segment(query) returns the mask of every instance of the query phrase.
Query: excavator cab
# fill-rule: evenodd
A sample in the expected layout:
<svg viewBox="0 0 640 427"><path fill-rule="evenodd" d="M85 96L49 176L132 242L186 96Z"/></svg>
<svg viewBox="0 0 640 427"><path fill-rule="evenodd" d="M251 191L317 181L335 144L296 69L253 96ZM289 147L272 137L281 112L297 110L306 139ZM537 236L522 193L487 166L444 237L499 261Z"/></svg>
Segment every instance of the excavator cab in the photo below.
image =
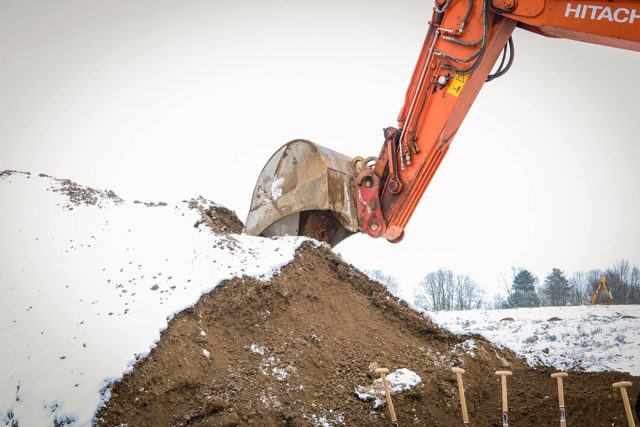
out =
<svg viewBox="0 0 640 427"><path fill-rule="evenodd" d="M357 207L351 190L356 178L355 165L349 157L306 140L299 140L289 142L276 151L266 164L259 176L254 191L248 216L245 223L245 232L251 235L270 237L283 235L308 236L327 243L333 247L341 241L358 231L358 222Z"/></svg>

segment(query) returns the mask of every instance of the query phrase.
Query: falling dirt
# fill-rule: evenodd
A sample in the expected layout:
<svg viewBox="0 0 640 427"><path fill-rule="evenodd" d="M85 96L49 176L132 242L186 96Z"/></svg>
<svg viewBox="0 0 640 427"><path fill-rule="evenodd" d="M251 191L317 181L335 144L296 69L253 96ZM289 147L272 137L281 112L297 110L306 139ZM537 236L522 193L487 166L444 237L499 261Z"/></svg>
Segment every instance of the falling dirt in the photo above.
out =
<svg viewBox="0 0 640 427"><path fill-rule="evenodd" d="M543 426L558 424L557 385L549 376L554 370L546 367L532 368L510 351L496 347L479 336L458 336L445 331L392 296L380 285L343 261L329 249L305 243L298 251L293 262L283 268L281 274L266 283L250 278L233 279L222 283L193 306L172 318L157 345L146 358L138 360L133 370L105 391L111 398L95 419L96 425L292 425L390 425L386 404L373 410L373 402L359 400L354 391L360 385L369 386L375 377L369 370L376 366L411 369L421 377L422 383L408 391L394 394L393 401L401 425L448 426L461 424L457 386L451 366L465 368L464 384L472 426L502 426L499 378L494 375L495 370L513 370L513 376L509 377L509 404L512 425ZM610 386L615 381L630 380L634 383L629 395L637 395L639 379L615 372L597 373L571 372L564 382L568 425L599 426L626 425L620 395Z"/></svg>

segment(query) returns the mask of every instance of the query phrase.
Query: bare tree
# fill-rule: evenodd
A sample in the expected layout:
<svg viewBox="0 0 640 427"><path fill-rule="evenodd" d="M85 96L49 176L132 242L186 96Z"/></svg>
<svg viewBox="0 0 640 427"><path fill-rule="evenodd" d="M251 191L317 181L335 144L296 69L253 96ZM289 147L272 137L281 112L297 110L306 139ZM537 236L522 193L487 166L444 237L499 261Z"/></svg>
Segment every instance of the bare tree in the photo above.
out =
<svg viewBox="0 0 640 427"><path fill-rule="evenodd" d="M399 291L399 285L397 281L394 276L384 274L381 270L366 270L365 272L371 279L380 283L388 289L388 291L397 296Z"/></svg>
<svg viewBox="0 0 640 427"><path fill-rule="evenodd" d="M629 282L631 289L630 295L630 299L632 304L640 304L640 269L634 265L630 273Z"/></svg>
<svg viewBox="0 0 640 427"><path fill-rule="evenodd" d="M438 269L440 270L427 274L420 282L414 300L415 305L424 309L433 311L446 310L465 310L478 308L482 305L483 297L483 293L474 280L465 275L455 275L452 270Z"/></svg>
<svg viewBox="0 0 640 427"><path fill-rule="evenodd" d="M640 303L640 272L636 266L631 266L628 260L621 260L605 271L604 275L607 281L607 285L611 293L617 304L636 304Z"/></svg>
<svg viewBox="0 0 640 427"><path fill-rule="evenodd" d="M584 305L589 304L591 296L593 292L592 287L593 279L591 278L597 276L599 281L600 273L598 270L592 270L591 272L587 273L581 271L575 272L572 275L569 279L569 283L572 288L572 292L570 298L571 305Z"/></svg>
<svg viewBox="0 0 640 427"><path fill-rule="evenodd" d="M415 301L416 305L425 309L436 311L439 310L450 310L451 304L453 283L453 271L440 269L438 271L429 273L420 281L418 290Z"/></svg>
<svg viewBox="0 0 640 427"><path fill-rule="evenodd" d="M475 281L466 275L456 275L456 301L455 310L466 310L479 308L482 304L484 293L478 286Z"/></svg>
<svg viewBox="0 0 640 427"><path fill-rule="evenodd" d="M496 310L501 309L505 307L507 303L505 296L503 295L498 294L493 296L493 301L488 308L494 310Z"/></svg>
<svg viewBox="0 0 640 427"><path fill-rule="evenodd" d="M605 276L608 287L617 304L636 304L640 303L640 269L635 266L631 266L627 260L622 260L605 270L594 269L587 272L575 272L568 281L573 288L571 300L573 305L580 304L588 304L598 285L601 276Z"/></svg>

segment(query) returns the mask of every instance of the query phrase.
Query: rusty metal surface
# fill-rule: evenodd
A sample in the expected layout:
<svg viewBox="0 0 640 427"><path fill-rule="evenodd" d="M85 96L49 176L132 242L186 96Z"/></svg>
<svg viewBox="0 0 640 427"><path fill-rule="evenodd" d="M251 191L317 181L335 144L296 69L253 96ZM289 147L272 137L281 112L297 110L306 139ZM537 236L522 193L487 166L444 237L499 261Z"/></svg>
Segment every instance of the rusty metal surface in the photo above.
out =
<svg viewBox="0 0 640 427"><path fill-rule="evenodd" d="M245 225L245 230L248 234L270 236L287 234L292 235L305 235L304 225L309 217L309 211L328 211L337 219L336 228L342 226L344 230L326 230L327 242L333 245L343 238L358 230L358 219L356 205L351 192L351 186L355 181L356 173L351 158L306 140L294 140L281 147L269 160L261 172L255 187L249 213Z"/></svg>

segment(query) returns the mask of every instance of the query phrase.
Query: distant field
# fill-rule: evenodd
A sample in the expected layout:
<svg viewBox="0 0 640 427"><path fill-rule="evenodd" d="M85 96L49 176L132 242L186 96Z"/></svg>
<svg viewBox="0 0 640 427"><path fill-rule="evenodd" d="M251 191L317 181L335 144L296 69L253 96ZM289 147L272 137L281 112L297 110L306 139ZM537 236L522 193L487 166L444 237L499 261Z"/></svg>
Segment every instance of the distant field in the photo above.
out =
<svg viewBox="0 0 640 427"><path fill-rule="evenodd" d="M630 373L635 376L640 375L640 360L636 357L640 352L640 305L614 305L604 306L547 307L497 310L444 311L427 313L441 326L455 333L472 334L479 334L494 343L511 349L518 355L524 357L532 367L541 364L552 366L558 369L583 369L590 372L611 370Z"/></svg>

